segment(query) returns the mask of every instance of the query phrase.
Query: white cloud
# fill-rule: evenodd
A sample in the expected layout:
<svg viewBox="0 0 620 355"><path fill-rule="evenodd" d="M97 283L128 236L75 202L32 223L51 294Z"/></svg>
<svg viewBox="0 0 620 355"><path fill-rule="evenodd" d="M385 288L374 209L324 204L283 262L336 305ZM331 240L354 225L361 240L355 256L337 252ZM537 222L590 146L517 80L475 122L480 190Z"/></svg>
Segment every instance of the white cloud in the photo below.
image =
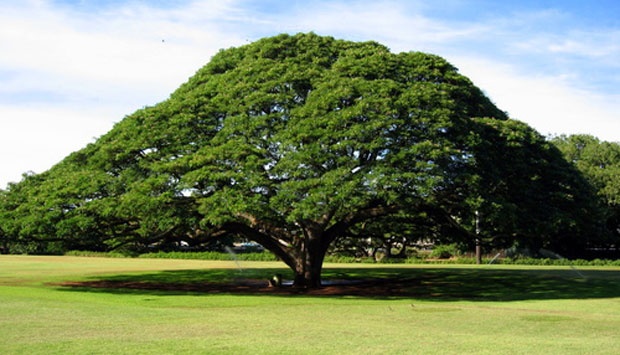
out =
<svg viewBox="0 0 620 355"><path fill-rule="evenodd" d="M219 31L217 22L238 14L228 8L230 2L216 1L191 3L184 8L168 11L137 5L128 5L99 12L81 12L67 8L53 7L42 0L0 7L0 105L0 189L10 181L18 181L22 173L28 171L43 172L71 152L82 147L111 128L113 123L141 107L161 101L205 64L218 49L242 43L236 33Z"/></svg>
<svg viewBox="0 0 620 355"><path fill-rule="evenodd" d="M19 108L0 106L1 128L0 133L0 175L2 186L11 181L19 181L22 173L29 171L40 173L50 168L52 164L58 162L70 153L81 148L112 128L113 123L108 118L119 114L112 109L108 110L97 108L88 111L51 107ZM11 169L5 171L7 167Z"/></svg>
<svg viewBox="0 0 620 355"><path fill-rule="evenodd" d="M478 86L483 89L492 100L502 109L507 111L512 118L526 122L543 134L590 134L608 141L620 141L620 100L616 97L603 96L571 86L564 77L544 76L533 76L517 71L513 66L506 64L500 64L479 58L458 58L456 61L462 73L469 77Z"/></svg>
<svg viewBox="0 0 620 355"><path fill-rule="evenodd" d="M296 13L279 23L278 26L288 32L302 32L313 31L323 34L355 40L374 40L387 45L395 52L416 50L433 52L448 43L469 38L475 38L488 30L488 26L479 23L459 22L446 23L432 19L422 14L423 6L416 2L388 1L384 2L371 1L351 2L331 2L297 9Z"/></svg>
<svg viewBox="0 0 620 355"><path fill-rule="evenodd" d="M595 61L589 64L595 65L599 60L601 64L609 65L618 67L620 64L617 59L620 54L620 30L603 32L599 31L593 31L573 30L565 33L535 33L524 40L511 44L512 47L516 48L519 52L553 56L560 58L566 57L585 58Z"/></svg>
<svg viewBox="0 0 620 355"><path fill-rule="evenodd" d="M126 6L100 13L88 13L64 10L39 4L25 8L9 9L0 16L0 50L3 54L0 58L0 66L19 73L19 81L30 84L40 90L48 90L71 96L104 90L108 96L116 92L147 91L149 95L156 95L163 98L207 61L221 47L239 43L239 38L219 32L215 23L209 21L227 10L223 2L210 1L204 5L197 3L180 10L167 11L141 6L134 8ZM201 26L196 25L200 17L205 19Z"/></svg>

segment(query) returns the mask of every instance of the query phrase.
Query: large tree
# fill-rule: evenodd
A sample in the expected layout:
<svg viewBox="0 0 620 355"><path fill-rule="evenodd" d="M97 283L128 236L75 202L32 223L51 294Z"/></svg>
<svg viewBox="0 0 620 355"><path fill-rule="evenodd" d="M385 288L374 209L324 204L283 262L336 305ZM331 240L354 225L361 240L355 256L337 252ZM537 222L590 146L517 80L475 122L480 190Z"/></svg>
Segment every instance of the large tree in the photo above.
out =
<svg viewBox="0 0 620 355"><path fill-rule="evenodd" d="M0 221L6 221L11 234L30 238L67 240L97 248L116 247L129 243L181 239L197 243L223 235L241 235L264 245L295 272L295 285L302 287L319 287L323 259L330 244L340 237L364 237L364 228L417 235L425 231L436 237L447 232L471 235L467 219L475 205L480 162L485 169L492 169L492 160L476 156L487 154L476 138L482 124L509 121L507 115L492 104L479 89L441 57L417 52L394 54L376 42L355 43L311 34L267 38L241 47L222 50L165 101L129 115L96 142L71 155L45 173L9 188L8 195L23 189L22 203L11 204L0 213ZM508 124L499 139L511 136ZM492 154L493 159L506 159Z"/></svg>

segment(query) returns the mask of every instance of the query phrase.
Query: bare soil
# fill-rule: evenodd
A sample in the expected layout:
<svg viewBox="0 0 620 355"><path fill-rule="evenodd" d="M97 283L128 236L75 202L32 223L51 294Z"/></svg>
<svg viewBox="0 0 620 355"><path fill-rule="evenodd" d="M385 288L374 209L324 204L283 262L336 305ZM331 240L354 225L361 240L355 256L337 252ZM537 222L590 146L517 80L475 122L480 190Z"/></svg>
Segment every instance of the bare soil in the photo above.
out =
<svg viewBox="0 0 620 355"><path fill-rule="evenodd" d="M334 296L388 297L414 296L411 291L419 281L412 279L373 279L352 281L348 280L331 280L321 287L314 289L299 288L287 285L272 288L267 280L249 279L226 283L163 283L132 281L116 281L104 280L61 283L59 286L70 288L117 291L128 290L135 290L170 292L180 292L214 294L275 295L301 295Z"/></svg>

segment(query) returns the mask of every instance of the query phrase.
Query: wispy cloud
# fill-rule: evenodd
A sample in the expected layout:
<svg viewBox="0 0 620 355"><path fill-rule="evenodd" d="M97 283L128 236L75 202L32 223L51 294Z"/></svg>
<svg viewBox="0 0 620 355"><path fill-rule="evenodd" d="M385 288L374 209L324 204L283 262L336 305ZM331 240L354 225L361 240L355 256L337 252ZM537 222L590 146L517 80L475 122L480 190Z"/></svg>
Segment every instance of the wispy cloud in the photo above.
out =
<svg viewBox="0 0 620 355"><path fill-rule="evenodd" d="M104 90L102 97L112 96L118 99L127 98L127 93L134 91L132 96L140 100L155 96L165 97L181 79L190 75L207 61L215 51L225 45L240 43L236 35L219 32L217 24L231 13L222 1L212 1L201 5L192 3L185 8L170 11L139 5L127 5L97 13L52 6L45 2L35 1L26 6L4 9L0 14L0 50L3 54L0 58L2 68L14 75L12 81L21 83L11 88L46 90L72 97L92 94ZM145 90L144 95L134 95ZM199 25L199 19L205 19Z"/></svg>
<svg viewBox="0 0 620 355"><path fill-rule="evenodd" d="M353 40L374 40L389 45L393 51L405 51L416 50L429 51L449 43L475 38L481 33L487 32L487 26L483 24L464 21L458 21L447 23L424 15L423 10L424 6L417 2L397 1L378 2L374 1L363 1L353 2L337 1L324 3L312 3L306 7L298 8L291 15L284 18L279 17L279 26L287 32L300 32L314 31L320 33Z"/></svg>
<svg viewBox="0 0 620 355"><path fill-rule="evenodd" d="M19 180L21 173L31 170L41 172L74 150L78 149L110 129L114 123L138 108L161 101L204 64L218 49L243 43L237 32L220 31L221 24L238 14L227 6L229 2L217 1L192 3L169 11L133 3L94 12L86 8L57 6L43 0L0 4L0 70L0 187L11 181Z"/></svg>
<svg viewBox="0 0 620 355"><path fill-rule="evenodd" d="M545 75L533 75L520 71L516 66L509 64L501 64L478 57L458 57L458 61L464 74L472 78L477 85L485 89L485 91L499 107L507 111L511 117L528 123L544 135L565 134L591 134L610 141L617 141L620 130L620 118L618 114L620 110L620 96L601 94L570 85L571 80L561 76Z"/></svg>

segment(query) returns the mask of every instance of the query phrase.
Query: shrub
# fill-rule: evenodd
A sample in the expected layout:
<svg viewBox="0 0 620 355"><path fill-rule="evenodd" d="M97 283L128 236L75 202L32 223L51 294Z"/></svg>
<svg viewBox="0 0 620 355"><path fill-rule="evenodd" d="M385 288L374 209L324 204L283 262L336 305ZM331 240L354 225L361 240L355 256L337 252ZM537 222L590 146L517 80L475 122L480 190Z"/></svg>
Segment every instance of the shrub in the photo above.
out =
<svg viewBox="0 0 620 355"><path fill-rule="evenodd" d="M430 254L431 259L432 258L447 259L460 255L460 252L456 244L446 244L444 245L436 245Z"/></svg>
<svg viewBox="0 0 620 355"><path fill-rule="evenodd" d="M69 256L92 257L99 257L116 258L120 258L135 257L134 254L117 251L103 252L92 251L88 251L72 250L63 254Z"/></svg>
<svg viewBox="0 0 620 355"><path fill-rule="evenodd" d="M252 261L278 261L277 257L273 254L269 252L249 253L242 253L234 254L211 251L203 252L161 252L141 254L139 258L154 258L177 259L187 259L210 260L229 260Z"/></svg>
<svg viewBox="0 0 620 355"><path fill-rule="evenodd" d="M378 261L371 257L357 257L337 255L326 255L325 262L333 263L369 263L392 264L400 263L415 264L476 264L476 258L461 255L456 245L440 245L435 248L428 258L414 257L404 258L384 258ZM187 259L210 260L266 261L277 261L278 259L275 255L269 252L244 253L234 254L213 251L205 252L159 252L142 254L136 257L144 258ZM620 266L620 260L597 259L591 260L575 259L577 260L546 258L519 257L521 258L497 258L492 260L494 264L562 266ZM70 251L64 254L70 256L119 258L137 256L117 251L107 252L85 251ZM491 259L483 259L483 264L489 263Z"/></svg>

